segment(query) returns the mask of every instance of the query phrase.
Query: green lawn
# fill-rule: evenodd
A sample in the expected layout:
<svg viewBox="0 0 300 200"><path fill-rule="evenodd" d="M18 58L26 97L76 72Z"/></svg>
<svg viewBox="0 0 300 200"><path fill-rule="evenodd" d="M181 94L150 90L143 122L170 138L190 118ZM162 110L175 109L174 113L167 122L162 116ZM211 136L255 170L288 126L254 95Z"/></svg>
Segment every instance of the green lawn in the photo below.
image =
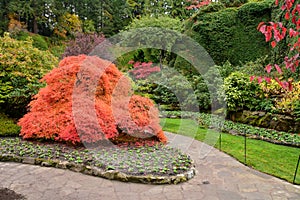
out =
<svg viewBox="0 0 300 200"><path fill-rule="evenodd" d="M294 175L298 159L300 152L300 148L291 147L273 144L268 142L257 140L251 139L247 139L247 165L252 167L258 170L277 177L281 178L290 182L293 182ZM201 128L195 121L188 119L162 119L161 122L164 131L166 131L188 136L204 142L219 148L219 142L217 139L221 133ZM244 145L245 145L243 136L236 136L228 134L222 133L221 137L222 141L221 147L223 151L230 155L234 157L241 162L244 163ZM296 184L300 184L300 165L299 167L296 180ZM212 135L212 137L208 137L208 134Z"/></svg>

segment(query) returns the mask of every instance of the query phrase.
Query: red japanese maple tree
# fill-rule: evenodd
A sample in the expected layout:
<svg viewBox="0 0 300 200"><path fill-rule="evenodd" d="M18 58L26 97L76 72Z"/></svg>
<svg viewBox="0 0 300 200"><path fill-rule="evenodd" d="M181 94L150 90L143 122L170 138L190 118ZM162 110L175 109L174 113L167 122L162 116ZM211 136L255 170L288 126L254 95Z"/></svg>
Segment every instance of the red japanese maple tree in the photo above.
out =
<svg viewBox="0 0 300 200"><path fill-rule="evenodd" d="M288 37L292 39L288 45L289 49L289 56L285 56L283 64L269 64L264 68L269 74L274 67L280 76L283 72L282 67L284 67L292 72L296 73L296 69L299 65L300 40L299 34L300 26L300 5L297 1L293 0L285 0L281 1L277 0L275 2L276 6L281 6L280 8L284 14L284 22L267 22L269 23L261 22L258 26L258 30L263 33L267 42L271 42L272 48L275 48L278 43ZM287 89L292 90L292 79L286 80L282 80L281 81L279 77L275 77L275 79L283 88ZM268 83L272 79L269 77L257 77L259 84L264 78ZM251 79L252 80L256 77L252 76ZM289 24L289 27L286 25Z"/></svg>
<svg viewBox="0 0 300 200"><path fill-rule="evenodd" d="M159 66L153 66L153 63L151 62L140 62L138 61L136 62L132 60L127 63L133 65L133 69L130 70L129 73L132 74L133 78L138 79L144 79L151 75L152 74L156 72L160 72L161 70Z"/></svg>
<svg viewBox="0 0 300 200"><path fill-rule="evenodd" d="M159 124L158 111L150 99L135 95L131 95L130 90L130 81L119 71L115 65L107 61L94 56L79 55L75 56L67 57L60 62L59 67L54 69L41 80L47 83L46 87L41 89L30 104L30 112L25 115L18 123L21 127L21 131L20 135L24 138L39 138L76 143L96 143L108 139L114 143L120 143L127 142L139 144L153 144L157 142L161 142L165 143L167 140ZM94 88L92 83L94 80L96 84ZM93 123L96 117L97 124Z"/></svg>

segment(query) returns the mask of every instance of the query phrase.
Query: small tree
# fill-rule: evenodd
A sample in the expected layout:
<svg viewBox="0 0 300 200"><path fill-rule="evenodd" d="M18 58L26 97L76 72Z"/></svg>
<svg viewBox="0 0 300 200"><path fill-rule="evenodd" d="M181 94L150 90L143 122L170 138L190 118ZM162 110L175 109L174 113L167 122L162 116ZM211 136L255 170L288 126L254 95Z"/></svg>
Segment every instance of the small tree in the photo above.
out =
<svg viewBox="0 0 300 200"><path fill-rule="evenodd" d="M78 15L74 14L66 13L64 15L60 16L56 25L54 28L54 34L60 37L65 38L69 35L73 36L76 34L74 33L81 32L82 30L82 23Z"/></svg>
<svg viewBox="0 0 300 200"><path fill-rule="evenodd" d="M128 30L128 39L125 40L124 43L127 42L131 45L139 46L141 44L152 46L153 44L160 48L160 53L159 58L160 66L162 69L162 63L164 58L166 54L166 50L170 51L178 38L179 38L179 34L181 30L182 25L181 21L177 18L176 19L165 16L154 17L148 16L144 16L139 19L134 19L130 25L125 28ZM171 41L165 41L166 36L173 36ZM156 37L150 37L155 33ZM145 36L147 36L147 40L144 40Z"/></svg>
<svg viewBox="0 0 300 200"><path fill-rule="evenodd" d="M155 108L151 100L137 95L129 96L130 92L130 81L122 75L115 65L110 63L95 56L80 55L67 57L60 62L59 66L46 75L42 80L46 82L47 86L41 89L30 104L30 112L23 117L19 122L22 138L35 138L52 139L58 141L71 142L75 144L80 142L89 143L96 143L108 139L115 143L126 142L130 142L142 144L152 144L156 142L166 142L166 138L163 133L159 124L158 112ZM93 88L91 82L97 84L96 88ZM101 130L94 123L95 118ZM103 73L99 79L97 75L102 73Z"/></svg>
<svg viewBox="0 0 300 200"><path fill-rule="evenodd" d="M88 55L94 48L105 40L105 38L103 34L91 33L85 33L79 32L75 34L75 39L69 41L69 43L68 43L64 53L62 56L63 58L69 56L76 56L82 54Z"/></svg>

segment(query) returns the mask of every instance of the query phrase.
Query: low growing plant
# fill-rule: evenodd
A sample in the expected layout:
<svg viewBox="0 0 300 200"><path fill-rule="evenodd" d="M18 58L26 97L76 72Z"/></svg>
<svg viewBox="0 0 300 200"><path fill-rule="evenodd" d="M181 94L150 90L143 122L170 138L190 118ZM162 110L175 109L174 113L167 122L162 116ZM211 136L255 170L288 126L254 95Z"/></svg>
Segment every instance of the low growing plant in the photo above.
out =
<svg viewBox="0 0 300 200"><path fill-rule="evenodd" d="M17 125L12 119L8 118L5 114L1 113L0 114L0 136L18 136L20 132L20 126Z"/></svg>

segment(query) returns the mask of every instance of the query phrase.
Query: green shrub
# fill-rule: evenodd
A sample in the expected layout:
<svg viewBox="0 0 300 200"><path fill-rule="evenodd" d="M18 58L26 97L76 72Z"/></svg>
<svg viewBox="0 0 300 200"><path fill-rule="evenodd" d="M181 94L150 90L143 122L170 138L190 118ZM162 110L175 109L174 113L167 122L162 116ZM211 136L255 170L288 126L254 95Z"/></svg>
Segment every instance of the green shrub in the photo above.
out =
<svg viewBox="0 0 300 200"><path fill-rule="evenodd" d="M239 110L252 110L256 108L260 104L261 100L262 91L260 87L257 83L251 82L250 83L249 76L239 72L234 72L224 80L224 85L222 89L225 93L225 97L224 99L227 104L228 111L233 111L235 112Z"/></svg>
<svg viewBox="0 0 300 200"><path fill-rule="evenodd" d="M197 105L201 111L207 111L211 109L211 105L213 102L215 107L222 107L224 101L218 98L219 92L223 83L223 79L230 75L236 68L228 62L221 66L217 66L211 67L204 75L194 74L197 72L190 72L194 70L193 69L187 61L181 57L177 57L175 65L176 71L180 71L180 74L174 73L173 75L170 70L163 72L168 75L168 79L163 78L159 77L153 79L153 82L145 80L140 80L136 82L135 86L135 90L138 94L149 97L154 100L158 104L163 105L167 105L168 111L171 107L171 109L179 109L179 101L182 106L186 108L192 105ZM189 91L193 91L195 93L190 93ZM187 67L185 64L189 64Z"/></svg>
<svg viewBox="0 0 300 200"><path fill-rule="evenodd" d="M1 113L0 114L0 136L18 136L20 131L20 127L15 123L14 122L12 119L8 118L5 114Z"/></svg>
<svg viewBox="0 0 300 200"><path fill-rule="evenodd" d="M227 7L236 7L240 6L248 1L246 0L220 0L221 4L222 3Z"/></svg>
<svg viewBox="0 0 300 200"><path fill-rule="evenodd" d="M12 37L18 40L25 41L26 41L30 38L31 38L33 42L32 43L33 47L35 47L39 49L40 50L44 50L42 51L48 50L48 44L46 40L45 40L43 36L37 34L33 34L28 32L22 31L21 31Z"/></svg>
<svg viewBox="0 0 300 200"><path fill-rule="evenodd" d="M1 81L0 90L0 105L7 115L8 114L14 117L19 117L26 112L26 106L30 101L32 96L36 94L43 84L38 81L43 77L43 75L49 71L57 65L58 61L49 51L42 51L33 47L31 40L25 41L19 41L10 37L7 33L2 37L0 39L0 57L1 55L0 64L0 83Z"/></svg>
<svg viewBox="0 0 300 200"><path fill-rule="evenodd" d="M268 0L263 2L251 3L247 3L238 8L228 8L220 10L218 5L218 9L207 12L207 10L202 9L189 20L186 23L186 33L194 39L206 49L217 65L221 65L228 60L234 65L238 65L250 61L254 61L259 58L270 53L270 47L266 44L264 36L256 30L257 26L261 21L271 21L271 10L272 4Z"/></svg>
<svg viewBox="0 0 300 200"><path fill-rule="evenodd" d="M259 76L269 76L266 71L265 68L266 65L269 64L269 58L266 56L259 58L254 61L251 61L244 64L239 68L239 71L250 76L254 75Z"/></svg>
<svg viewBox="0 0 300 200"><path fill-rule="evenodd" d="M300 100L299 100L295 102L294 105L294 113L293 113L296 118L296 121L299 122L300 122Z"/></svg>
<svg viewBox="0 0 300 200"><path fill-rule="evenodd" d="M49 46L48 48L48 44L47 42L44 38L43 36L35 34L36 35L33 35L31 36L33 40L33 46L39 49L40 50L48 50Z"/></svg>

